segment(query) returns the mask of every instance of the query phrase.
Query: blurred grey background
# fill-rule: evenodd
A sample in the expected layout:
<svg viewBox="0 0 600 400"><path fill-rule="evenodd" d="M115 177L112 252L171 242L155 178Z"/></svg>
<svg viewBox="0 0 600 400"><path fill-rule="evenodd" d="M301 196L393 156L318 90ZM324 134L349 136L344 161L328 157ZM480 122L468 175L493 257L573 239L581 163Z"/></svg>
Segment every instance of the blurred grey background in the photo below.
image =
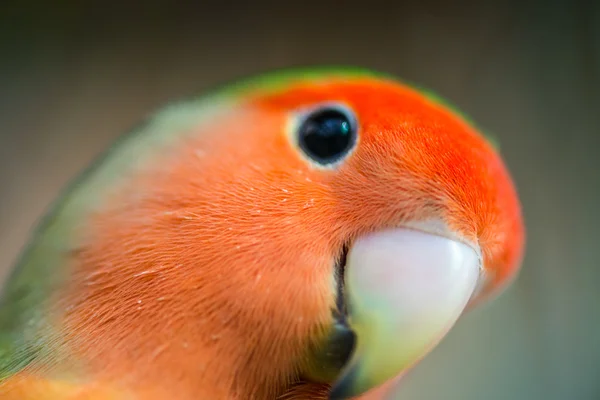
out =
<svg viewBox="0 0 600 400"><path fill-rule="evenodd" d="M484 1L468 3L428 1L406 3L344 2L215 3L199 2L193 6L158 0L126 5L116 1L3 1L0 10L0 277L4 277L39 217L60 189L116 138L166 101L198 92L222 82L280 67L321 64L359 65L390 73L433 89L460 107L500 140L502 153L520 189L528 231L528 246L523 270L518 280L501 298L467 315L435 351L405 379L395 398L414 400L530 400L600 400L600 187L598 149L600 136L600 1Z"/></svg>

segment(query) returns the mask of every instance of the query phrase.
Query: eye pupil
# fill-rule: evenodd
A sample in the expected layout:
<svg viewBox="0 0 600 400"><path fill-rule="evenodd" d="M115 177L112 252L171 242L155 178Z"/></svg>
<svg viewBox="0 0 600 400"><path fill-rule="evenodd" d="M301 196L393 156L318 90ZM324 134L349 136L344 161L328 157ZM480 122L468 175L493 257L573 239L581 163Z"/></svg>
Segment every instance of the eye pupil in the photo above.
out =
<svg viewBox="0 0 600 400"><path fill-rule="evenodd" d="M320 109L313 112L306 116L299 128L299 144L302 150L311 158L319 163L324 165L333 163L341 159L349 152L356 142L356 124L351 114L345 110L330 107Z"/></svg>

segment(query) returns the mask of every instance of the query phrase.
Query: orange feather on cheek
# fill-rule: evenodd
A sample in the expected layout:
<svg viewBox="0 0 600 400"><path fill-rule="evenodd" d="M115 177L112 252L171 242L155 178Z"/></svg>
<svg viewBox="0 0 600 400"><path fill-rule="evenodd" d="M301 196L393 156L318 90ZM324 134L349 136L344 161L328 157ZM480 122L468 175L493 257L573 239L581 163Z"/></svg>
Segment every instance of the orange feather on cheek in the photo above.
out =
<svg viewBox="0 0 600 400"><path fill-rule="evenodd" d="M332 273L339 246L335 239L335 226L327 216L327 209L334 206L324 187L303 161L296 159L283 134L273 135L284 126L285 115L241 110L235 124L220 124L218 135L201 132L192 140L157 158L155 166L144 170L136 180L117 190L109 205L93 216L81 232L82 245L73 258L75 272L66 301L72 311L66 318L65 327L76 347L72 349L77 358L85 359L92 371L103 379L124 381L126 386L155 382L180 388L178 393L198 393L198 385L231 388L245 398L250 393L273 396L286 381L294 379L309 345L323 336L335 302L335 284Z"/></svg>

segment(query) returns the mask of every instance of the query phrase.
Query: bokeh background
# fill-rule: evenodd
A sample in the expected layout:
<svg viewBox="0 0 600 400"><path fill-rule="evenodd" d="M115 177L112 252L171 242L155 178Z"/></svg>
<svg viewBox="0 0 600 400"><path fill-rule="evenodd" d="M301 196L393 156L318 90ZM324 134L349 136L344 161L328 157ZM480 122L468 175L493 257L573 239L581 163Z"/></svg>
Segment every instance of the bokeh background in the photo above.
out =
<svg viewBox="0 0 600 400"><path fill-rule="evenodd" d="M416 400L596 400L600 397L600 185L598 153L600 141L600 1L483 1L467 3L436 1L378 3L374 1L352 2L197 3L188 6L174 1L152 1L124 4L119 1L3 1L0 10L0 278L4 277L40 216L60 189L112 141L166 101L200 92L221 82L281 67L322 64L358 65L388 72L433 89L461 108L500 140L501 150L521 193L528 230L528 246L522 274L512 287L499 299L467 315L434 352L411 373L393 398Z"/></svg>

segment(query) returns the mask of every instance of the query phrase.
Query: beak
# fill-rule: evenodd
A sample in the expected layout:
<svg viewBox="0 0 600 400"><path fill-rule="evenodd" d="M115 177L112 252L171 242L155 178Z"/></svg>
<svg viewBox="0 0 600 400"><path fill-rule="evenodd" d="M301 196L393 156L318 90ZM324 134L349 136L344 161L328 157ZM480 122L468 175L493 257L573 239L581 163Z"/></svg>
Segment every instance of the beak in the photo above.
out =
<svg viewBox="0 0 600 400"><path fill-rule="evenodd" d="M347 323L355 338L356 343L331 391L331 399L346 399L361 395L399 375L429 352L446 334L464 310L474 291L478 280L480 265L478 254L472 247L452 239L411 229L393 229L368 235L357 240L349 250L345 268L345 288L344 293L347 310Z"/></svg>

